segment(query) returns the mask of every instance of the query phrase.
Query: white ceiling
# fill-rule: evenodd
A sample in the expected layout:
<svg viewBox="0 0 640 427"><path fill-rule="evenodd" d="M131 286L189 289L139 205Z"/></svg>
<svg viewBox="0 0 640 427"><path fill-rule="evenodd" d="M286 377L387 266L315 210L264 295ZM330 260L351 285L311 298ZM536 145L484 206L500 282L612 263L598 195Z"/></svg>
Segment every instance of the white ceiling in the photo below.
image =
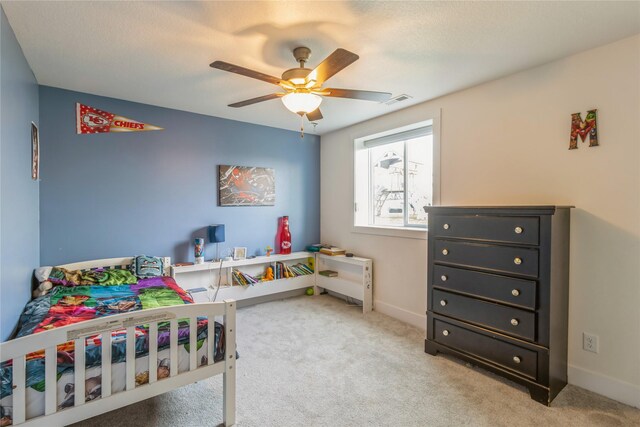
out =
<svg viewBox="0 0 640 427"><path fill-rule="evenodd" d="M325 86L390 92L394 95L409 94L414 99L390 106L371 102L333 98L324 100L321 107L324 117L315 132L321 134L505 75L632 35L640 32L640 3L588 2L260 2L62 2L2 1L2 5L39 83L46 85L293 130L299 128L299 117L287 111L278 99L237 109L229 108L226 104L278 91L277 87L264 82L212 69L208 65L215 60L223 60L279 77L285 69L297 66L291 54L291 49L302 44L313 49L308 66L312 68L339 46L360 55L360 59L332 78Z"/></svg>

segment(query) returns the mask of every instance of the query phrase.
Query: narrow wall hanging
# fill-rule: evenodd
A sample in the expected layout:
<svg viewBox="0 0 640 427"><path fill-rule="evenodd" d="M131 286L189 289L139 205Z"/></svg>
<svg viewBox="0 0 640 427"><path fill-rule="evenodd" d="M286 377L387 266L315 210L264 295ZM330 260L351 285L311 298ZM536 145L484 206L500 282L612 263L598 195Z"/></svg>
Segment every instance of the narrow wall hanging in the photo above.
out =
<svg viewBox="0 0 640 427"><path fill-rule="evenodd" d="M38 129L35 123L31 121L31 139L32 159L31 170L32 180L39 181L39 134Z"/></svg>
<svg viewBox="0 0 640 427"><path fill-rule="evenodd" d="M578 135L584 143L588 135L589 137L589 147L598 146L597 129L597 109L587 110L587 115L584 121L582 120L581 113L576 113L572 114L571 124L570 143L569 149L578 149Z"/></svg>
<svg viewBox="0 0 640 427"><path fill-rule="evenodd" d="M231 165L219 165L219 206L271 206L275 205L275 169L258 167L250 167Z"/></svg>
<svg viewBox="0 0 640 427"><path fill-rule="evenodd" d="M80 103L76 103L76 128L77 134L87 134L117 132L135 132L159 130L163 130L163 128L144 123L121 116L91 107Z"/></svg>

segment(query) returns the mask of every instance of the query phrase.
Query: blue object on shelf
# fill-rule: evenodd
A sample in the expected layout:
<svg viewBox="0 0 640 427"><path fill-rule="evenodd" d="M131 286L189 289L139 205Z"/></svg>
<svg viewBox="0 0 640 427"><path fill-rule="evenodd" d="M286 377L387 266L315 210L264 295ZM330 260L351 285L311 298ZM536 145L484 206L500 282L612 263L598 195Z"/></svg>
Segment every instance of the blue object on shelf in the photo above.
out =
<svg viewBox="0 0 640 427"><path fill-rule="evenodd" d="M216 256L215 261L219 260L219 243L225 242L225 224L216 224L208 226L208 237L210 243L216 243Z"/></svg>
<svg viewBox="0 0 640 427"><path fill-rule="evenodd" d="M218 243L225 242L225 224L218 224L216 225L210 225L208 228L208 235L210 243Z"/></svg>

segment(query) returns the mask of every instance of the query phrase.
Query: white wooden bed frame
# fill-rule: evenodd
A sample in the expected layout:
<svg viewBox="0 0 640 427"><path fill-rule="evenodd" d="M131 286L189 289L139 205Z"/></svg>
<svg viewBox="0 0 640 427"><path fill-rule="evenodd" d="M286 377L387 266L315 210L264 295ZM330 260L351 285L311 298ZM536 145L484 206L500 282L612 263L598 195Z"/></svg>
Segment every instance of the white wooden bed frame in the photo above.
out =
<svg viewBox="0 0 640 427"><path fill-rule="evenodd" d="M0 344L0 362L13 359L13 426L62 426L83 420L166 392L219 374L223 374L223 421L225 426L235 425L236 403L236 371L235 367L236 343L236 304L232 299L221 302L191 304L151 309L99 318L42 332L5 342ZM26 404L26 354L45 349L45 415L25 420ZM75 401L73 407L58 410L56 378L57 345L75 340L74 380L75 384ZM191 350L197 348L197 317L208 317L208 365L198 366L196 351L190 351L189 372L178 373L178 318L188 318L190 327L189 341ZM102 340L102 397L85 403L85 337L99 334ZM126 390L111 395L111 331L126 328ZM135 325L149 324L149 383L138 386L135 382ZM170 376L164 379L157 380L157 370L152 368L158 353L157 342L158 322L170 321ZM66 269L121 268L131 265L132 257L96 260L63 265ZM215 316L223 316L226 355L222 361L214 363ZM170 259L165 257L165 266L170 266Z"/></svg>

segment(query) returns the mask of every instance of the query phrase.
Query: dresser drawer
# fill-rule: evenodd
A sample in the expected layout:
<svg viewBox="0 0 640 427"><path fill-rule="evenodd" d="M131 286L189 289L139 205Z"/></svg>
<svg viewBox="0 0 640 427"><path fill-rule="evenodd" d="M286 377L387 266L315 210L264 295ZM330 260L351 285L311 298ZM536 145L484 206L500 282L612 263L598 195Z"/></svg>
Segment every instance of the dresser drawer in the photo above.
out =
<svg viewBox="0 0 640 427"><path fill-rule="evenodd" d="M430 306L433 312L476 324L503 332L507 334L532 341L536 340L536 320L535 313L511 307L446 292L434 289L431 295Z"/></svg>
<svg viewBox="0 0 640 427"><path fill-rule="evenodd" d="M480 216L438 215L434 219L434 228L429 230L429 233L436 237L440 236L444 237L474 239L531 245L538 245L539 241L539 217Z"/></svg>
<svg viewBox="0 0 640 427"><path fill-rule="evenodd" d="M505 367L533 379L537 379L537 352L488 336L484 335L434 319L434 340L439 343Z"/></svg>
<svg viewBox="0 0 640 427"><path fill-rule="evenodd" d="M538 277L538 250L531 248L523 248L472 243L454 241L437 239L435 242L435 252L433 255L435 261L440 262L481 268L533 277Z"/></svg>
<svg viewBox="0 0 640 427"><path fill-rule="evenodd" d="M481 297L530 309L536 309L536 281L519 279L493 274L438 265L434 265L432 273L432 280L433 286L471 295Z"/></svg>

